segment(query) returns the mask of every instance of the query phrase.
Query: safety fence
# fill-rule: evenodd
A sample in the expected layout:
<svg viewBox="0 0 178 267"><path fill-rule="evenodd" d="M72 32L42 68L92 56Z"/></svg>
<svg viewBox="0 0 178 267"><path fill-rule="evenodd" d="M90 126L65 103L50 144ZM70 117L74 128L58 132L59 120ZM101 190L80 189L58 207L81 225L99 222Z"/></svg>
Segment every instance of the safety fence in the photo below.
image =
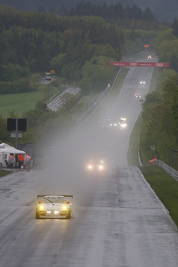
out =
<svg viewBox="0 0 178 267"><path fill-rule="evenodd" d="M167 173L177 181L178 181L178 171L168 165L167 164L160 160L154 160L153 163L154 166L158 166L165 170Z"/></svg>

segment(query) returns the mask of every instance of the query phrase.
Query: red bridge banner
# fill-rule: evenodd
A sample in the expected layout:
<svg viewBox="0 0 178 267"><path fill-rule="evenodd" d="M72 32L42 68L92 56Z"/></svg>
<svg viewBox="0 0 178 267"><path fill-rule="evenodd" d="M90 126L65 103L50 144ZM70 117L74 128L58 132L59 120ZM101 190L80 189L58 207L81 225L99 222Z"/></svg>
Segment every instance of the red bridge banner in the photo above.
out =
<svg viewBox="0 0 178 267"><path fill-rule="evenodd" d="M168 68L169 66L169 62L110 62L113 66L120 67L159 67Z"/></svg>

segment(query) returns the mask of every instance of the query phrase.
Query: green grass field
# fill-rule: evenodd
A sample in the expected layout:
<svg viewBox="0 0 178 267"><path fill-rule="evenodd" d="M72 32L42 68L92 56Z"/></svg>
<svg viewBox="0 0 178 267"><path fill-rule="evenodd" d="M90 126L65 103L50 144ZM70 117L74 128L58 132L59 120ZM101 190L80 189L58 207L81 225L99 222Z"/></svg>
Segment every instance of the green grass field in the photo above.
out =
<svg viewBox="0 0 178 267"><path fill-rule="evenodd" d="M17 117L21 117L24 111L27 111L35 107L36 102L41 100L44 99L44 86L40 86L37 91L33 92L24 93L14 94L0 95L0 115L1 115L5 118L9 117L8 116L8 113L14 110ZM51 88L53 96L54 95L58 93L59 93L59 89L53 87Z"/></svg>
<svg viewBox="0 0 178 267"><path fill-rule="evenodd" d="M7 171L1 170L0 173L0 178L5 176L12 173L10 172L12 171Z"/></svg>

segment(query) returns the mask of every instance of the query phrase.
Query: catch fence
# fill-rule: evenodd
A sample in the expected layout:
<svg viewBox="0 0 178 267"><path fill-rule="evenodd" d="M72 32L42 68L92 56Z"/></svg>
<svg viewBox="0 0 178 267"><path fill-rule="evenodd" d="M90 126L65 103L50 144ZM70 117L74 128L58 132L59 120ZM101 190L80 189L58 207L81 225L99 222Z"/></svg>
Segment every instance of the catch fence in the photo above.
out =
<svg viewBox="0 0 178 267"><path fill-rule="evenodd" d="M160 160L154 160L153 163L154 166L158 166L162 168L172 177L177 181L178 181L178 171L168 165L164 162Z"/></svg>

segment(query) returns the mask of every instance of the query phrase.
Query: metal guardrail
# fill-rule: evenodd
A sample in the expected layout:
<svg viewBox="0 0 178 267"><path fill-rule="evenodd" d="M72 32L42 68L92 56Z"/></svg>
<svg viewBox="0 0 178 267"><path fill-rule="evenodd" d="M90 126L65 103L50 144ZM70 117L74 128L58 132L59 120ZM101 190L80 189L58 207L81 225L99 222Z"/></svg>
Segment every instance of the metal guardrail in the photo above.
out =
<svg viewBox="0 0 178 267"><path fill-rule="evenodd" d="M108 84L106 88L98 95L94 102L95 103L90 104L86 109L79 117L76 121L77 126L78 125L85 120L86 120L91 113L95 111L95 110L106 96L109 95L109 94L112 90L115 82L122 68L120 68L116 75L112 84L113 85Z"/></svg>
<svg viewBox="0 0 178 267"><path fill-rule="evenodd" d="M154 160L153 162L153 166L158 166L165 170L167 173L177 181L178 181L178 171L168 165L164 162L160 160ZM141 158L140 150L138 148L138 157L140 166L143 166ZM142 129L141 129L139 134L139 138L138 142L139 144Z"/></svg>
<svg viewBox="0 0 178 267"><path fill-rule="evenodd" d="M111 88L109 87L111 86L107 86L101 94L97 97L93 103L89 105L86 109L80 116L77 120L76 123L79 124L87 118L89 114L90 114L95 110L102 99L107 95Z"/></svg>
<svg viewBox="0 0 178 267"><path fill-rule="evenodd" d="M154 166L158 166L162 168L172 177L177 181L178 181L178 171L168 165L162 161L160 160L154 160L153 163Z"/></svg>

